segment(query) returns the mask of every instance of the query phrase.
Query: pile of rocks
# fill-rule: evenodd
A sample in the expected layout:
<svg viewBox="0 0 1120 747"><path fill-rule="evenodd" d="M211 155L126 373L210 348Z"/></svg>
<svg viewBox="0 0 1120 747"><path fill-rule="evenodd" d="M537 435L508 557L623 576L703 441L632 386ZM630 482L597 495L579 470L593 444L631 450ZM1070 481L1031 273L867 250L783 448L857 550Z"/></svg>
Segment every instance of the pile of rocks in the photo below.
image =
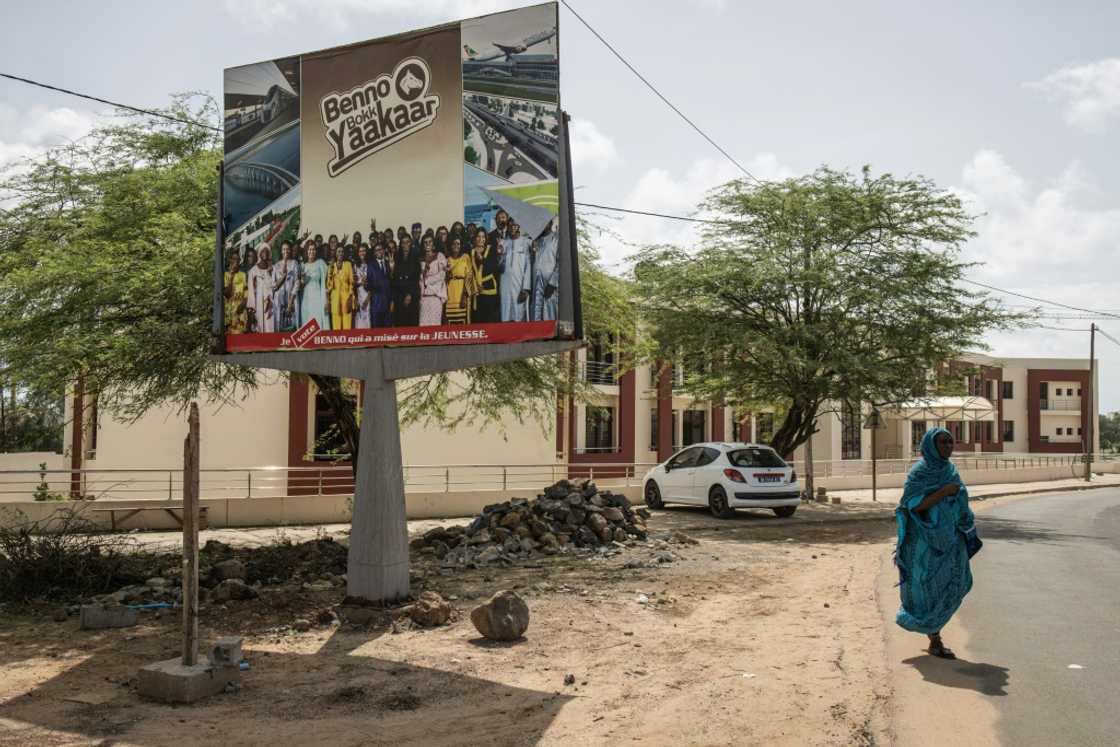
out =
<svg viewBox="0 0 1120 747"><path fill-rule="evenodd" d="M435 556L446 567L474 565L570 552L578 548L592 549L647 538L646 521L651 515L643 508L633 509L625 496L599 490L589 481L577 485L567 480L561 480L548 488L534 500L517 498L485 507L469 526L438 527L413 540L412 546L422 554Z"/></svg>

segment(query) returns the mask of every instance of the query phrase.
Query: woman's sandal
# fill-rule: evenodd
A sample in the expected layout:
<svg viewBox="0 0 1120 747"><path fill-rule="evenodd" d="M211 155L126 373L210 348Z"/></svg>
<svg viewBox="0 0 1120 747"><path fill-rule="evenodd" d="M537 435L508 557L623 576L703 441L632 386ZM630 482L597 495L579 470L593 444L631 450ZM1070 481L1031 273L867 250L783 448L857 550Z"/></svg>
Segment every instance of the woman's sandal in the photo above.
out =
<svg viewBox="0 0 1120 747"><path fill-rule="evenodd" d="M931 638L928 653L933 656L945 659L956 659L955 654L949 649L944 646L940 636L935 636Z"/></svg>

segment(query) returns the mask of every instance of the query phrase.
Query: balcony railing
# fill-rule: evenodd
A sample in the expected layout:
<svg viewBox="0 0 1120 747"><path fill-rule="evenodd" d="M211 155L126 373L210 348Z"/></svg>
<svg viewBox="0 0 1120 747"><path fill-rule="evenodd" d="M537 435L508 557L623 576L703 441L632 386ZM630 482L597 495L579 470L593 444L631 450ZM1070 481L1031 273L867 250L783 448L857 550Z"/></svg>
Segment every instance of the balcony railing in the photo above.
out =
<svg viewBox="0 0 1120 747"><path fill-rule="evenodd" d="M1081 397L1073 398L1040 399L1040 409L1044 411L1081 411Z"/></svg>
<svg viewBox="0 0 1120 747"><path fill-rule="evenodd" d="M614 364L608 362L588 360L581 365L583 379L588 383L602 385L615 385L617 381Z"/></svg>

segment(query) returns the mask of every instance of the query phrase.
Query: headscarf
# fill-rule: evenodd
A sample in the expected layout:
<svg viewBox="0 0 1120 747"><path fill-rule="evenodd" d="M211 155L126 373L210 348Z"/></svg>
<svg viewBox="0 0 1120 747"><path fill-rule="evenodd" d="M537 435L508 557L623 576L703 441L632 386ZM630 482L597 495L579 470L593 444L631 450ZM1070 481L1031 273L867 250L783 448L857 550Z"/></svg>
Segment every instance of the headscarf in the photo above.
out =
<svg viewBox="0 0 1120 747"><path fill-rule="evenodd" d="M929 430L924 434L920 446L922 459L912 466L905 482L902 501L905 507L911 497L920 496L919 501L932 492L951 482L961 482L960 475L956 467L949 459L942 457L937 448L936 439L940 434L952 435L945 429L940 427Z"/></svg>

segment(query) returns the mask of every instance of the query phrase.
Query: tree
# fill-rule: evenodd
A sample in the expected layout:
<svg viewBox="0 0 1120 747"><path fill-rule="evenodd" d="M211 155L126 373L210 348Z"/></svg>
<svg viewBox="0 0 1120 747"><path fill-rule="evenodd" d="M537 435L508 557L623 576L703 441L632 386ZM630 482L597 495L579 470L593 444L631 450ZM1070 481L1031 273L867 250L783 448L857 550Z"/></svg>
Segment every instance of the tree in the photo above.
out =
<svg viewBox="0 0 1120 747"><path fill-rule="evenodd" d="M64 420L64 404L61 397L50 395L15 384L0 385L0 453L39 451L61 452Z"/></svg>
<svg viewBox="0 0 1120 747"><path fill-rule="evenodd" d="M218 134L204 127L121 113L119 124L101 127L83 139L9 171L0 183L0 230L0 381L19 381L35 391L59 396L80 377L86 392L97 393L100 409L130 420L159 405L185 405L194 399L235 402L257 385L256 370L215 361L209 354L217 174L222 144ZM552 356L401 382L401 421L422 421L452 428L462 422L501 424L507 417L548 422L554 416L557 393L582 397L590 390L574 377L565 360ZM600 324L633 326L633 307L625 296L626 285L599 270L593 250L583 253L584 315L589 330ZM337 379L312 377L340 417L338 427L350 453L356 453L360 424ZM217 108L210 98L179 97L166 113L194 121L217 120Z"/></svg>
<svg viewBox="0 0 1120 747"><path fill-rule="evenodd" d="M1120 450L1120 412L1114 412L1110 414L1101 414L1099 417L1099 439L1102 450L1111 451L1115 451Z"/></svg>
<svg viewBox="0 0 1120 747"><path fill-rule="evenodd" d="M1021 320L990 297L965 290L960 282L971 265L958 260L960 246L971 236L970 219L957 197L922 178L897 179L889 174L874 177L867 167L859 175L822 168L807 176L756 185L734 180L714 190L700 206L721 223L705 225L700 246L692 252L675 246L650 246L638 253L634 269L635 292L650 330L643 354L650 361L684 363L684 389L695 397L743 409L774 405L780 422L770 442L779 453L790 454L814 433L817 416L844 403L886 405L906 401L925 388L932 368L967 349L983 349L983 333L1016 324Z"/></svg>

